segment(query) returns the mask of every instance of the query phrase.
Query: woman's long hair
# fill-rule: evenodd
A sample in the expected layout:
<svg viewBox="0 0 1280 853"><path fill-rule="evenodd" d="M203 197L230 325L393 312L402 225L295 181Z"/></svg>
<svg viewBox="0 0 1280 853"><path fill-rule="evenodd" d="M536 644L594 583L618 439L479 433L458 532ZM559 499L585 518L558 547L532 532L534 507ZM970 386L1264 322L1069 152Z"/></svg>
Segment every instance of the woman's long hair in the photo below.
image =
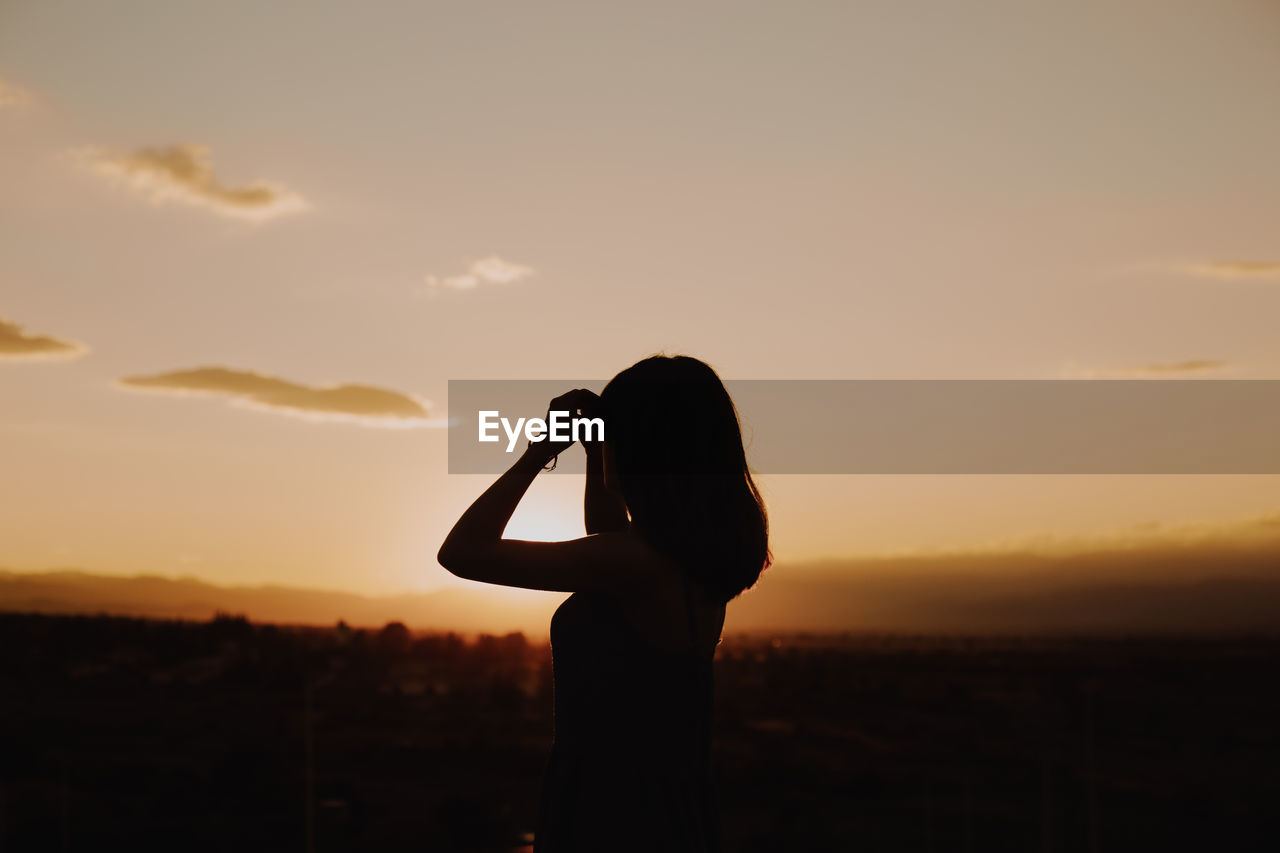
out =
<svg viewBox="0 0 1280 853"><path fill-rule="evenodd" d="M736 408L719 377L709 365L690 356L649 356L614 377L601 394L606 440L611 450L622 493L637 533L674 561L711 596L725 603L752 585L771 561L765 505L748 469Z"/></svg>

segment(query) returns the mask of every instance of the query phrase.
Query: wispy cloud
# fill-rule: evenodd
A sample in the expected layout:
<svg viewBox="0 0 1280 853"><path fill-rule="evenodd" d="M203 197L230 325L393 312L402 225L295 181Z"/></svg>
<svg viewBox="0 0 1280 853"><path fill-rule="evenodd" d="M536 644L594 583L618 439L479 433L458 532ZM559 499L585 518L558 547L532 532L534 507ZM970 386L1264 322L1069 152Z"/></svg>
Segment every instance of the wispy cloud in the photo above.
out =
<svg viewBox="0 0 1280 853"><path fill-rule="evenodd" d="M1071 363L1063 371L1064 377L1082 379L1131 379L1186 378L1221 372L1228 369L1230 365L1226 361L1206 359L1195 359L1178 362L1162 363L1153 363L1116 367L1088 368Z"/></svg>
<svg viewBox="0 0 1280 853"><path fill-rule="evenodd" d="M445 287L457 289L471 289L483 284L505 284L518 282L533 275L535 271L530 267L506 261L495 255L472 263L463 274L441 277L430 275L426 277L426 282L429 287Z"/></svg>
<svg viewBox="0 0 1280 853"><path fill-rule="evenodd" d="M0 108L11 107L20 107L28 105L31 101L31 95L27 90L12 83L0 78Z"/></svg>
<svg viewBox="0 0 1280 853"><path fill-rule="evenodd" d="M258 180L239 187L224 185L213 172L210 149L197 144L180 144L167 147L142 149L132 152L120 152L91 147L77 149L70 152L73 159L91 171L119 186L145 196L154 204L177 203L201 207L223 216L259 222L308 209L308 204L300 195L279 184Z"/></svg>
<svg viewBox="0 0 1280 853"><path fill-rule="evenodd" d="M1280 262L1255 261L1220 261L1181 265L1178 269L1185 274L1202 277L1233 280L1257 279L1268 280L1280 280Z"/></svg>
<svg viewBox="0 0 1280 853"><path fill-rule="evenodd" d="M118 380L117 385L123 389L182 395L214 395L228 398L236 405L323 421L344 421L379 427L423 427L437 425L428 419L428 404L414 395L361 384L346 384L323 387L310 386L251 371L224 367L201 367L147 376L128 377Z"/></svg>
<svg viewBox="0 0 1280 853"><path fill-rule="evenodd" d="M0 318L0 360L64 360L76 358L87 352L88 348L80 343L56 338L46 335L29 333L19 324Z"/></svg>

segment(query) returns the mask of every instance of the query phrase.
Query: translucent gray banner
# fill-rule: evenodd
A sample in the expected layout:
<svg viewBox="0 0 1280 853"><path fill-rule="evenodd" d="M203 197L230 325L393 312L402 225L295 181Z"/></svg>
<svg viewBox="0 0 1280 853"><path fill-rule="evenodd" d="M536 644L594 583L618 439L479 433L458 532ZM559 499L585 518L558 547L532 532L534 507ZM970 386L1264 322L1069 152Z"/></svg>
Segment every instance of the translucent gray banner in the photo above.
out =
<svg viewBox="0 0 1280 853"><path fill-rule="evenodd" d="M737 406L752 469L765 474L1280 474L1280 380L729 380L725 383ZM550 399L575 387L601 392L603 380L449 380L449 473L498 473L507 469L527 444L523 431L515 442L493 415L486 417L499 441L479 441L480 412L494 412L514 428L520 418L544 418ZM577 446L561 455L557 472L583 472L585 459Z"/></svg>

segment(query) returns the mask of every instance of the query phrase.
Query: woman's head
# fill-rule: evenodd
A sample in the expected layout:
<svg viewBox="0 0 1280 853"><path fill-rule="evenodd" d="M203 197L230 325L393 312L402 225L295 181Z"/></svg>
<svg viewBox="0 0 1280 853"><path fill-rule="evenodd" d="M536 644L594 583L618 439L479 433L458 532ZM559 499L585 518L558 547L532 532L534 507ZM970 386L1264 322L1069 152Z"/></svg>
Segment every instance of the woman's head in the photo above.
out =
<svg viewBox="0 0 1280 853"><path fill-rule="evenodd" d="M747 465L736 409L715 370L700 360L686 356L652 356L617 374L600 396L612 465L637 532L674 560L712 595L726 601L753 584L770 561L766 511Z"/></svg>

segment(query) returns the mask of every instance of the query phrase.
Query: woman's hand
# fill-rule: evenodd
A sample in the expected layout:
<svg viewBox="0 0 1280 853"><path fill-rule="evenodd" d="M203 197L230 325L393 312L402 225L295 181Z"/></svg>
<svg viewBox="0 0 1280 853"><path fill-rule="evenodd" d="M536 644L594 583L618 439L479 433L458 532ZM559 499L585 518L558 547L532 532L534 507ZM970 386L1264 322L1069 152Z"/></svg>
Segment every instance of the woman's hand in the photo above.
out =
<svg viewBox="0 0 1280 853"><path fill-rule="evenodd" d="M598 395L586 389L575 389L553 399L549 404L546 419L547 433L543 439L537 442L531 441L526 452L541 460L544 466L573 444L571 424L563 428L569 430L570 436L569 440L557 441L551 439L551 416L553 412L567 412L570 420L581 417L597 417L600 406L600 399ZM584 447L591 445L598 446L598 441L584 441Z"/></svg>

